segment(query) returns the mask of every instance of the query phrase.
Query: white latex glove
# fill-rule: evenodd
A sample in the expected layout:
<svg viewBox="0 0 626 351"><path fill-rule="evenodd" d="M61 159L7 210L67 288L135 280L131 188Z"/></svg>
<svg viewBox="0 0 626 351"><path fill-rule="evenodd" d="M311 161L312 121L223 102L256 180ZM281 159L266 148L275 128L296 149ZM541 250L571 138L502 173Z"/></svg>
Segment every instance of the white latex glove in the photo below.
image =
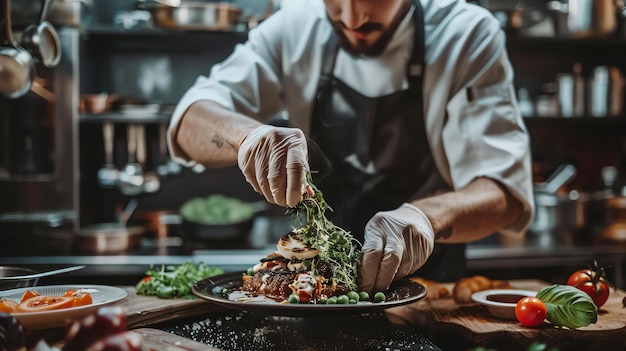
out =
<svg viewBox="0 0 626 351"><path fill-rule="evenodd" d="M303 190L306 185L306 176L308 169L308 156L306 139L302 131L296 128L287 128L264 125L256 128L249 133L240 144L238 151L238 165L247 180L257 192L265 196L268 202L284 206L294 207L302 198Z"/></svg>
<svg viewBox="0 0 626 351"><path fill-rule="evenodd" d="M392 282L413 273L424 264L432 252L434 245L434 231L428 218L420 209L413 205L405 203L396 210L379 212L372 217L365 227L360 288L364 291L373 292L387 290Z"/></svg>

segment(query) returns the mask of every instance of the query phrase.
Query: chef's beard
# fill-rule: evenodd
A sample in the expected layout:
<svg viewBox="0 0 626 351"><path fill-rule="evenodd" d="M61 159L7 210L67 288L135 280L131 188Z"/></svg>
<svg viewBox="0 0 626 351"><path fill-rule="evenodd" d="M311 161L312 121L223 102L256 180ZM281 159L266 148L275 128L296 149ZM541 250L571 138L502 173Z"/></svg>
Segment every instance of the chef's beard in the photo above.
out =
<svg viewBox="0 0 626 351"><path fill-rule="evenodd" d="M355 56L368 56L372 57L380 55L386 49L397 29L411 7L412 1L405 1L404 5L397 13L386 30L382 23L372 22L365 23L356 31L369 32L381 31L380 37L375 42L370 45L364 40L357 40L355 45L351 44L344 31L346 28L342 21L333 21L329 18L332 26L339 39L339 45L347 52Z"/></svg>

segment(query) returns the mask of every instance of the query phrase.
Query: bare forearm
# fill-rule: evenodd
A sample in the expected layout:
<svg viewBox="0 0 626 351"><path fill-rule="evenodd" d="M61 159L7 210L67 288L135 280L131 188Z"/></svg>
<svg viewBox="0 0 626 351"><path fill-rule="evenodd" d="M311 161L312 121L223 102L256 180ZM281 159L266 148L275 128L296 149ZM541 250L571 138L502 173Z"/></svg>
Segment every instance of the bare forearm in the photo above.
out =
<svg viewBox="0 0 626 351"><path fill-rule="evenodd" d="M445 193L411 202L423 211L431 221L435 234L435 241L445 243L459 243L475 241L495 232L501 228L514 222L521 214L523 210L522 204L512 196L500 185L494 180L487 178L478 178L464 188L457 191Z"/></svg>
<svg viewBox="0 0 626 351"><path fill-rule="evenodd" d="M235 165L237 161L237 142L255 128L261 125L261 123L245 116L225 109L212 101L205 100L192 104L183 116L176 136L176 141L182 150L192 159L206 166L215 167Z"/></svg>

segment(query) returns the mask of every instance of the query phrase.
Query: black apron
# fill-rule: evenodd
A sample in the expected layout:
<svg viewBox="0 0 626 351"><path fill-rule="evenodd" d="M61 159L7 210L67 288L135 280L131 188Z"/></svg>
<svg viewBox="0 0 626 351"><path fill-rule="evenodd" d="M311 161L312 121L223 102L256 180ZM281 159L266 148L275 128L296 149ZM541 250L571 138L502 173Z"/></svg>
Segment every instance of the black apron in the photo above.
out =
<svg viewBox="0 0 626 351"><path fill-rule="evenodd" d="M339 46L335 34L324 49L323 64L312 118L309 145L309 160L314 184L320 189L332 210L328 216L334 223L350 231L359 241L363 242L363 230L368 220L379 211L396 209L402 204L411 200L449 189L436 167L426 136L423 107L424 28L424 22L421 4L416 0L414 13L415 31L412 55L407 67L408 89L377 98L365 97L332 75ZM414 274L438 281L455 281L463 275L465 270L465 245L436 244L433 253L424 266Z"/></svg>

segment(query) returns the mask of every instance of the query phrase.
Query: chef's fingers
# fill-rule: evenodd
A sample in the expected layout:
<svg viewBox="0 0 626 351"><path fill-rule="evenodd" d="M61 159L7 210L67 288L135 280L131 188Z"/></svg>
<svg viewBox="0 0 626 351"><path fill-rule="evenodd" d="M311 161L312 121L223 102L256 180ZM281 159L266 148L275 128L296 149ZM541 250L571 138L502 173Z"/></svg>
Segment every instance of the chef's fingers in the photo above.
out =
<svg viewBox="0 0 626 351"><path fill-rule="evenodd" d="M309 169L308 162L308 151L305 137L302 131L298 129L295 129L291 142L287 150L285 167L287 179L286 190L286 202L287 206L292 207L296 206L302 199L303 192L307 174Z"/></svg>
<svg viewBox="0 0 626 351"><path fill-rule="evenodd" d="M261 193L261 190L257 181L256 174L256 169L255 158L251 157L252 153L250 149L246 147L245 149L243 145L238 153L238 165L246 179L246 180L253 188L256 192Z"/></svg>
<svg viewBox="0 0 626 351"><path fill-rule="evenodd" d="M386 291L394 280L395 280L396 274L400 266L402 256L403 248L397 248L388 241L385 247L376 281L374 287L375 291Z"/></svg>
<svg viewBox="0 0 626 351"><path fill-rule="evenodd" d="M269 161L269 173L267 174L267 178L269 185L269 198L271 202L281 206L286 206L286 194L285 190L287 186L287 179L285 167L286 161L284 155L286 153L281 150L276 150L276 152L271 153Z"/></svg>
<svg viewBox="0 0 626 351"><path fill-rule="evenodd" d="M366 229L365 241L362 249L361 272L360 289L369 293L372 293L376 282L380 264L383 256L384 239L379 235L373 234Z"/></svg>

